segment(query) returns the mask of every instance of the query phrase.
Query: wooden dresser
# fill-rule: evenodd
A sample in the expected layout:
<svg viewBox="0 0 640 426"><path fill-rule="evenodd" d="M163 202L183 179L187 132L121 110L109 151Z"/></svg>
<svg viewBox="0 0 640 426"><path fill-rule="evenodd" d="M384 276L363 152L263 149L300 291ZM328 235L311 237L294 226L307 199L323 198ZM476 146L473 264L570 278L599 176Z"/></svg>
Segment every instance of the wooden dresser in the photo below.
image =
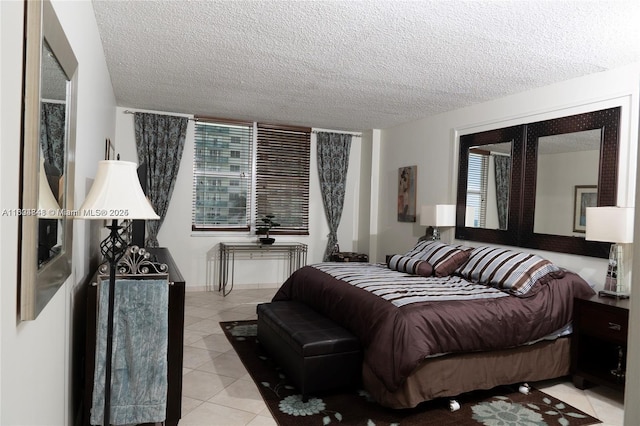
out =
<svg viewBox="0 0 640 426"><path fill-rule="evenodd" d="M169 286L168 339L168 357L167 362L168 372L167 413L165 425L173 426L177 425L181 417L182 391L182 380L185 294L185 281L167 248L151 248L146 249L152 256L155 262L163 263L168 266L169 280L174 284ZM97 287L90 284L87 290L86 344L84 398L83 425L90 425L90 412L92 401L96 340L97 302Z"/></svg>

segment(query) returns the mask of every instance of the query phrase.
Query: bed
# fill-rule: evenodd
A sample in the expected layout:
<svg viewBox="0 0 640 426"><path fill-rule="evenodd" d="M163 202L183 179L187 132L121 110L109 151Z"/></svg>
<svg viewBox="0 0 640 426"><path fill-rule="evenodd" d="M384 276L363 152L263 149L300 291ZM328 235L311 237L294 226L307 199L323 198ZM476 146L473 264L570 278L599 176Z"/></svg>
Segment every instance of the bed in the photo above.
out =
<svg viewBox="0 0 640 426"><path fill-rule="evenodd" d="M363 386L380 404L394 408L408 408L437 397L451 397L476 389L489 389L498 385L554 378L569 374L569 337L574 297L587 297L595 293L582 278L536 255L492 247L470 248L423 240L406 254L393 256L387 264L357 263L322 263L303 267L292 274L274 296L273 301L295 300L305 303L357 335L364 349Z"/></svg>

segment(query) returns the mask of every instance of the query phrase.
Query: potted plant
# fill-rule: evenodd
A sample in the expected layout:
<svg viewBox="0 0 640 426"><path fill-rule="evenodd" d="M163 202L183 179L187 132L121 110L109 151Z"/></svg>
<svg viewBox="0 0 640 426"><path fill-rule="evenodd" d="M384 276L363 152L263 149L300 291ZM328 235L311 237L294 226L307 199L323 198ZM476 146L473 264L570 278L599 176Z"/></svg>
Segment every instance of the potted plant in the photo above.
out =
<svg viewBox="0 0 640 426"><path fill-rule="evenodd" d="M279 226L281 225L273 220L275 216L272 214L268 214L259 219L262 223L256 227L256 235L266 235L266 237L261 237L260 242L264 244L273 244L275 241L275 239L270 237L269 234L270 230L275 227Z"/></svg>

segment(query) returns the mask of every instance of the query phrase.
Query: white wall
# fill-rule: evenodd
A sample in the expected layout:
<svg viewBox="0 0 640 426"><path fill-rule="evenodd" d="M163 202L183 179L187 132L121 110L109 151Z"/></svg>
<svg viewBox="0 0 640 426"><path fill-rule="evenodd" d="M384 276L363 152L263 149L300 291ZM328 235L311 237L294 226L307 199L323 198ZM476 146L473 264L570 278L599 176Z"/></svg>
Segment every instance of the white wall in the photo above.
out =
<svg viewBox="0 0 640 426"><path fill-rule="evenodd" d="M75 415L71 408L73 400L72 377L74 360L81 366L72 345L79 332L73 328L81 322L73 318L83 301L76 298L89 267L89 237L93 228L87 223L74 222L73 267L72 275L55 295L36 320L20 323L16 321L17 279L17 217L1 217L0 229L2 239L0 262L0 309L1 321L0 354L0 425L60 425L71 424ZM78 61L78 86L75 200L77 205L83 201L87 188L87 179L94 176L98 161L102 156L105 137L113 137L115 129L114 124L115 101L90 1L75 2L53 1L53 5ZM0 2L2 71L1 78L2 131L0 180L2 184L0 200L2 208L18 208L18 202L22 63L23 1L6 2Z"/></svg>
<svg viewBox="0 0 640 426"><path fill-rule="evenodd" d="M539 155L537 164L536 205L534 224L534 232L538 233L584 237L584 233L573 233L575 186L580 185L598 185L599 150L565 153Z"/></svg>
<svg viewBox="0 0 640 426"><path fill-rule="evenodd" d="M381 208L379 212L378 260L383 260L385 254L406 252L424 232L424 228L417 225L397 222L394 210L396 195L396 174L399 167L418 164L418 205L442 203L452 204L456 203L458 140L459 135L575 114L617 106L621 106L618 202L620 206L634 206L637 143L638 135L638 85L640 73L640 64L571 80L428 118L382 131L382 146L379 194ZM606 264L606 260L548 252L540 252L543 256L582 275L590 283L602 287ZM452 239L453 231L449 230L444 233L444 239Z"/></svg>
<svg viewBox="0 0 640 426"><path fill-rule="evenodd" d="M187 290L217 289L217 245L221 242L255 241L257 236L244 233L215 233L191 232L191 221L194 141L194 122L190 120L187 132L185 145L177 179L168 211L158 236L159 244L169 248L186 281ZM310 236L276 236L278 242L301 242L308 245L308 256L307 263L321 262L327 241L328 227L321 198L317 171L316 152L316 136L312 133L311 141L309 228ZM353 137L343 213L338 232L338 242L342 251L355 251L358 238L360 207L359 196L362 142L360 137ZM283 260L264 260L255 255L252 260L236 261L235 278L234 286L238 288L277 287L290 275ZM123 160L138 161L135 149L134 122L133 115L125 113L125 108L118 108L116 116L116 136L115 140L116 152L120 153ZM177 115L169 112L147 111L139 111Z"/></svg>

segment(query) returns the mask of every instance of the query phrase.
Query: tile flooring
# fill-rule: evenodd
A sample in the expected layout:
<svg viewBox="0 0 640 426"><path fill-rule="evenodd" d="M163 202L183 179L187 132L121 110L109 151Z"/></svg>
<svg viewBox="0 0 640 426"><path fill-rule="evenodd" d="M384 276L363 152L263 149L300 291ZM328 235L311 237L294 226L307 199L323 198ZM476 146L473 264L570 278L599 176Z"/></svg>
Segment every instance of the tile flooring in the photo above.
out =
<svg viewBox="0 0 640 426"><path fill-rule="evenodd" d="M179 426L240 425L256 426L276 424L261 397L259 391L219 327L219 321L255 319L256 304L270 300L277 289L237 289L224 298L217 292L186 292L182 420ZM623 422L623 412L622 395L603 387L596 387L583 391L577 389L567 380L553 380L532 384L537 388L600 419L607 426L621 426Z"/></svg>

